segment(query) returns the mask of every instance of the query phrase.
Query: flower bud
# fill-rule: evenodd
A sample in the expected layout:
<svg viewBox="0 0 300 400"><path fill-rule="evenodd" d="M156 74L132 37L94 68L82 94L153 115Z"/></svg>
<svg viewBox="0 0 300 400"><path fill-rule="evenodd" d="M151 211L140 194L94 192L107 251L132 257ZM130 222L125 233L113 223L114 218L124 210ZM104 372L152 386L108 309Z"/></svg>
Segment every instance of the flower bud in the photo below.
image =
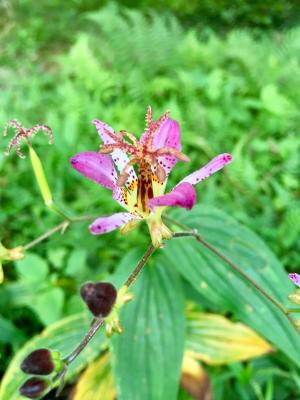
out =
<svg viewBox="0 0 300 400"><path fill-rule="evenodd" d="M114 318L116 319L113 319L106 324L106 329L105 327L107 337L111 337L112 336L114 332L120 334L124 333L123 332L123 329L120 322L118 318Z"/></svg>
<svg viewBox="0 0 300 400"><path fill-rule="evenodd" d="M39 378L34 377L29 379L20 387L19 391L22 396L32 399L35 399L40 397L48 386L49 382L46 380Z"/></svg>
<svg viewBox="0 0 300 400"><path fill-rule="evenodd" d="M81 296L94 316L101 318L107 317L110 313L115 303L117 296L117 292L114 286L110 283L102 282L97 283L87 283L81 287L80 292Z"/></svg>
<svg viewBox="0 0 300 400"><path fill-rule="evenodd" d="M38 349L32 352L25 358L21 364L21 369L24 373L28 374L39 375L46 375L50 374L55 370L57 373L62 367L62 363L60 359L59 353L53 352L45 348L41 348L43 349Z"/></svg>
<svg viewBox="0 0 300 400"><path fill-rule="evenodd" d="M50 190L44 170L43 166L39 157L33 148L30 146L29 148L31 161L34 172L39 188L45 203L48 206L52 204L53 203L51 190Z"/></svg>

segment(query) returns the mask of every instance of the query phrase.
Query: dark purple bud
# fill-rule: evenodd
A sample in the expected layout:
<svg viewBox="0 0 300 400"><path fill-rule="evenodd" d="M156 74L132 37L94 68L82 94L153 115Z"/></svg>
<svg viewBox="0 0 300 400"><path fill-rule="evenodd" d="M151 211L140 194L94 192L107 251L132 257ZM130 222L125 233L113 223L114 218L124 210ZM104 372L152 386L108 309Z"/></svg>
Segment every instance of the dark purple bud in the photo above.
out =
<svg viewBox="0 0 300 400"><path fill-rule="evenodd" d="M52 357L52 353L48 349L42 348L32 352L25 358L21 364L21 369L24 373L28 374L39 375L47 375L52 373L54 369L54 363Z"/></svg>
<svg viewBox="0 0 300 400"><path fill-rule="evenodd" d="M35 377L29 379L20 387L19 391L22 396L32 399L35 399L40 397L48 386L49 382L43 379Z"/></svg>
<svg viewBox="0 0 300 400"><path fill-rule="evenodd" d="M87 283L82 286L80 290L80 293L83 299L94 316L101 318L107 317L110 313L115 303L117 295L117 291L114 286L110 283L102 282L97 283Z"/></svg>

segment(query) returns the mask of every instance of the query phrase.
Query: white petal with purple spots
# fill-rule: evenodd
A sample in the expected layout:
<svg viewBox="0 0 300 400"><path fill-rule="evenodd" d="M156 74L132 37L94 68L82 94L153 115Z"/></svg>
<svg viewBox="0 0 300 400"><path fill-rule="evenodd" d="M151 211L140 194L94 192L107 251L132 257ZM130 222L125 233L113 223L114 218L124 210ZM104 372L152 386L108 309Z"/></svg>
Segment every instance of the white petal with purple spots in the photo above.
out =
<svg viewBox="0 0 300 400"><path fill-rule="evenodd" d="M191 174L184 178L180 183L185 182L187 182L193 185L194 185L205 179L206 179L216 172L223 168L224 166L232 161L232 157L229 153L225 153L219 155L214 158L207 164L203 167Z"/></svg>
<svg viewBox="0 0 300 400"><path fill-rule="evenodd" d="M110 144L117 143L104 131L106 130L114 134L114 130L108 125L99 120L95 119L92 122L94 123L99 134L104 144ZM111 157L113 161L121 173L129 161L129 159L126 153L120 149L116 149L111 153ZM126 186L129 187L137 178L136 174L133 167L128 168L128 178L126 182Z"/></svg>

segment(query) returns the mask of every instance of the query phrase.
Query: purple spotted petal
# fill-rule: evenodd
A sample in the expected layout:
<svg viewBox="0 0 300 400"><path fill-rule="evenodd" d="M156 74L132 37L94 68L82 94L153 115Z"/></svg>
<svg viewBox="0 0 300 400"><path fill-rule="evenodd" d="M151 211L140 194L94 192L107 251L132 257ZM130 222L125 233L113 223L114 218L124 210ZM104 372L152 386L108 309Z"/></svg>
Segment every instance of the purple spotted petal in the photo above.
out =
<svg viewBox="0 0 300 400"><path fill-rule="evenodd" d="M153 148L156 150L161 148L168 147L174 148L180 151L181 150L180 133L180 127L177 121L171 119L167 119L164 123L159 131L156 135L153 142ZM159 156L158 160L160 164L164 169L168 177L172 169L176 165L177 159L173 156ZM145 142L148 133L144 133L141 137L140 142L143 143Z"/></svg>
<svg viewBox="0 0 300 400"><path fill-rule="evenodd" d="M224 166L232 161L232 157L229 153L225 153L219 155L214 158L207 164L203 167L191 174L184 178L180 183L185 182L187 182L193 185L194 185L207 178L224 167Z"/></svg>
<svg viewBox="0 0 300 400"><path fill-rule="evenodd" d="M114 130L108 125L99 120L94 119L92 122L94 123L99 134L104 144L109 144L116 143L113 138L112 138L107 134L106 130L114 134ZM125 167L129 161L127 154L123 151L119 149L115 149L111 154L111 156L119 171L121 172ZM125 186L130 186L133 181L137 178L133 167L128 168L128 179Z"/></svg>
<svg viewBox="0 0 300 400"><path fill-rule="evenodd" d="M165 147L169 147L174 148L178 150L181 150L180 134L180 127L177 121L174 120L169 118L164 123L159 131L155 137L153 143L153 148L155 149L159 149Z"/></svg>
<svg viewBox="0 0 300 400"><path fill-rule="evenodd" d="M134 219L139 219L141 218L131 215L133 214L127 213L117 213L109 216L97 218L89 227L91 233L95 235L102 234L113 231L114 230L124 225L128 222Z"/></svg>
<svg viewBox="0 0 300 400"><path fill-rule="evenodd" d="M296 273L291 273L288 275L289 277L295 284L296 285L299 287L300 287L300 275Z"/></svg>
<svg viewBox="0 0 300 400"><path fill-rule="evenodd" d="M169 193L165 195L156 197L148 201L148 206L152 209L155 207L160 206L181 207L190 210L195 205L196 201L196 192L194 188L191 184L185 182L178 185Z"/></svg>
<svg viewBox="0 0 300 400"><path fill-rule="evenodd" d="M169 147L174 148L180 151L181 150L180 133L180 127L176 120L169 119L165 121L165 122L158 133L154 139L153 145L154 149L157 149L165 147ZM177 159L173 156L162 156L158 158L160 164L164 169L168 177L172 169L176 165Z"/></svg>
<svg viewBox="0 0 300 400"><path fill-rule="evenodd" d="M82 152L72 157L70 161L73 168L81 174L89 179L98 183L106 188L113 190L116 188L117 174L114 166L109 156L95 152Z"/></svg>

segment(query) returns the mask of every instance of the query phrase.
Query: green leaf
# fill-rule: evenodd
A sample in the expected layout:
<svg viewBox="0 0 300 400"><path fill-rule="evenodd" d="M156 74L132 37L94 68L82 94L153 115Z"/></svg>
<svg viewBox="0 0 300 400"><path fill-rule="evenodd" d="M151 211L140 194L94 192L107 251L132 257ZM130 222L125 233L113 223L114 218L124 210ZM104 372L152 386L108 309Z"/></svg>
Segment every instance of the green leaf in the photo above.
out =
<svg viewBox="0 0 300 400"><path fill-rule="evenodd" d="M82 277L86 270L86 265L87 251L83 249L75 249L70 255L68 259L67 265L65 270L65 274L74 277L78 279L78 278Z"/></svg>
<svg viewBox="0 0 300 400"><path fill-rule="evenodd" d="M42 293L37 296L34 303L33 302L32 307L38 315L41 321L44 325L48 325L56 321L60 318L62 312L64 301L64 292L61 288L55 287L57 288L50 288L46 290Z"/></svg>
<svg viewBox="0 0 300 400"><path fill-rule="evenodd" d="M210 365L218 365L227 364L238 361L244 361L264 354L272 351L272 347L251 329L245 325L240 323L233 323L228 319L220 315L197 312L188 312L187 330L186 349L192 358L203 361Z"/></svg>
<svg viewBox="0 0 300 400"><path fill-rule="evenodd" d="M27 342L24 347L17 352L5 374L2 380L0 390L0 400L20 400L24 398L19 395L18 390L21 385L28 377L20 369L20 365L23 359L32 351L38 348L45 347L50 349L59 351L63 357L70 353L80 342L90 327L91 318L85 313L80 313L64 319L50 326L39 335ZM70 366L67 375L67 380L83 368L95 358L99 353L103 344L103 329L90 343L89 345Z"/></svg>
<svg viewBox="0 0 300 400"><path fill-rule="evenodd" d="M278 89L275 85L271 84L262 88L261 95L261 99L264 106L269 112L279 115L283 115L285 114L292 109L292 105L288 99L279 93Z"/></svg>
<svg viewBox="0 0 300 400"><path fill-rule="evenodd" d="M171 266L179 271L210 305L212 309L222 312L230 311L239 319L252 328L288 356L293 361L300 366L300 356L296 350L300 344L300 337L285 316L271 303L237 273L202 245L192 238L180 238L169 242L161 258L162 264ZM215 209L201 205L194 208L192 212L187 213L180 210L173 213L173 218L198 231L203 237L233 261L260 286L282 303L286 303L288 294L293 293L293 287L280 263L260 238L250 230L242 226L229 216Z"/></svg>
<svg viewBox="0 0 300 400"><path fill-rule="evenodd" d="M44 259L37 255L32 253L26 253L24 259L16 262L16 267L20 277L23 281L30 282L40 282L44 280L47 276L48 272L48 266Z"/></svg>
<svg viewBox="0 0 300 400"><path fill-rule="evenodd" d="M124 307L121 314L121 322L125 332L121 335L113 337L113 361L117 390L117 397L121 400L129 400L140 399L171 400L176 398L179 380L184 342L184 313L182 289L178 273L172 268L155 263L155 267L148 264L142 272L133 289L134 300Z"/></svg>
<svg viewBox="0 0 300 400"><path fill-rule="evenodd" d="M22 331L13 325L10 321L5 318L1 316L0 317L0 343L10 343L15 346L17 346L21 343L25 341L25 336Z"/></svg>
<svg viewBox="0 0 300 400"><path fill-rule="evenodd" d="M55 267L59 269L63 267L64 265L64 259L67 252L67 249L64 247L60 247L56 248L51 248L47 251L47 255L49 260L54 266Z"/></svg>

